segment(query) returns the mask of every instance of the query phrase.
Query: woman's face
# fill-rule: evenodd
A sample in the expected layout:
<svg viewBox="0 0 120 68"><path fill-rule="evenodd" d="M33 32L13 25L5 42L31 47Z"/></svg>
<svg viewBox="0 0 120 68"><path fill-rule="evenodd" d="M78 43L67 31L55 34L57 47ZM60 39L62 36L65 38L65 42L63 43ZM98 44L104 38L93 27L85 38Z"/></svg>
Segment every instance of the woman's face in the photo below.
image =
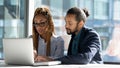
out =
<svg viewBox="0 0 120 68"><path fill-rule="evenodd" d="M42 35L46 32L47 28L48 22L45 16L41 15L36 15L34 19L34 21L33 25L34 25L36 29L40 36L41 35Z"/></svg>

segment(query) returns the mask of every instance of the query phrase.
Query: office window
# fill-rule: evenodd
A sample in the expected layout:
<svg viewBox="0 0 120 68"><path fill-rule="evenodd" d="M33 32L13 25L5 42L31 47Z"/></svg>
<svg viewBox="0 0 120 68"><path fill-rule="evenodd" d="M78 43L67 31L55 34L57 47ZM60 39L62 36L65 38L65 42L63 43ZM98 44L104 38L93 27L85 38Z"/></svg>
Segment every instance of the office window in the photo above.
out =
<svg viewBox="0 0 120 68"><path fill-rule="evenodd" d="M49 1L51 0L42 0L42 4L49 6Z"/></svg>
<svg viewBox="0 0 120 68"><path fill-rule="evenodd" d="M0 0L0 6L3 5L3 0Z"/></svg>
<svg viewBox="0 0 120 68"><path fill-rule="evenodd" d="M77 8L78 4L78 0L70 0L70 7L76 6Z"/></svg>
<svg viewBox="0 0 120 68"><path fill-rule="evenodd" d="M50 6L49 4L51 11L51 12L54 17L58 17L58 18L62 16L62 0L56 1L58 0L50 0Z"/></svg>
<svg viewBox="0 0 120 68"><path fill-rule="evenodd" d="M63 0L63 15L64 17L66 13L69 8L73 7L77 7L79 3L77 2L80 0Z"/></svg>
<svg viewBox="0 0 120 68"><path fill-rule="evenodd" d="M0 38L4 37L3 36L3 22L4 21L0 20Z"/></svg>
<svg viewBox="0 0 120 68"><path fill-rule="evenodd" d="M3 7L4 3L3 0L0 0L0 10L1 8L0 15L0 58L2 58L3 52L2 42L3 32L3 21L4 15L3 17L4 12L4 8Z"/></svg>
<svg viewBox="0 0 120 68"><path fill-rule="evenodd" d="M114 17L113 15L114 20L120 20L120 8L119 10L120 7L117 5L120 5L120 0L114 0L114 14L113 12Z"/></svg>
<svg viewBox="0 0 120 68"><path fill-rule="evenodd" d="M107 19L108 17L109 10L108 5L109 7L108 0L94 0L94 18L97 19Z"/></svg>
<svg viewBox="0 0 120 68"><path fill-rule="evenodd" d="M61 27L63 22L62 21L61 19L63 15L62 13L63 9L62 6L63 8L63 0L58 0L60 1L54 0L50 0L50 9L54 19L53 18L55 28L55 32L57 35L61 35L62 33ZM58 26L58 24L59 24L59 25ZM59 32L58 33L58 31L59 31Z"/></svg>
<svg viewBox="0 0 120 68"><path fill-rule="evenodd" d="M105 51L108 45L110 32L109 31L109 27L105 26L103 27L94 27L94 28L98 33L100 35L102 47L102 50Z"/></svg>
<svg viewBox="0 0 120 68"><path fill-rule="evenodd" d="M19 0L10 0L11 5L19 5Z"/></svg>
<svg viewBox="0 0 120 68"><path fill-rule="evenodd" d="M4 29L5 35L4 33L4 38L17 38L24 37L24 27L25 21L24 23L24 18L21 17L25 17L21 15L23 15L25 14L20 15L22 14L20 12L24 13L23 12L25 11L21 9L24 8L24 3L22 6L21 4L25 1L21 0L6 0L4 7L5 6L6 7L4 11L5 12L4 15Z"/></svg>
<svg viewBox="0 0 120 68"><path fill-rule="evenodd" d="M102 48L103 52L104 54L104 52L107 48L108 47L109 37L103 37L105 36L101 37L101 43L102 41L101 45L102 43Z"/></svg>
<svg viewBox="0 0 120 68"><path fill-rule="evenodd" d="M27 31L26 27L27 28L26 24L26 20L25 19L26 16L25 13L26 15L25 11L26 7L25 9L26 5L26 1L24 0L0 0L0 10L1 8L0 15L0 58L3 58L3 48L2 39L5 38L22 38L26 37L26 29Z"/></svg>
<svg viewBox="0 0 120 68"><path fill-rule="evenodd" d="M105 52L104 53L104 61L107 62L116 62L120 63L120 23L118 24L119 23L115 23L114 26L113 32L111 36L112 36L110 40L109 41L108 45Z"/></svg>
<svg viewBox="0 0 120 68"><path fill-rule="evenodd" d="M35 0L34 3L35 4L28 7L34 6L36 8L41 6L41 0ZM46 1L47 0L45 0L45 1Z"/></svg>
<svg viewBox="0 0 120 68"><path fill-rule="evenodd" d="M90 15L88 18L88 19L92 19L93 17L93 0L79 0L78 3L80 4L78 4L80 8L84 9L85 8L89 11Z"/></svg>

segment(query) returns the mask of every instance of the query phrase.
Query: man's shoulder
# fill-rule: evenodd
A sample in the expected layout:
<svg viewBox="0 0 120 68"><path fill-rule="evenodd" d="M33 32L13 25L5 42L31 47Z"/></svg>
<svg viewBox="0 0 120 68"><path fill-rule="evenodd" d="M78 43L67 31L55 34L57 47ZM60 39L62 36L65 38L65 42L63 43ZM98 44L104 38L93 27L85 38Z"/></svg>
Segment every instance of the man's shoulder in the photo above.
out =
<svg viewBox="0 0 120 68"><path fill-rule="evenodd" d="M84 27L83 30L83 34L86 36L99 36L99 35L95 29L88 27Z"/></svg>
<svg viewBox="0 0 120 68"><path fill-rule="evenodd" d="M90 33L97 33L96 30L90 27L83 27L83 31Z"/></svg>
<svg viewBox="0 0 120 68"><path fill-rule="evenodd" d="M94 29L90 27L85 26L84 25L83 30L90 31L94 31Z"/></svg>

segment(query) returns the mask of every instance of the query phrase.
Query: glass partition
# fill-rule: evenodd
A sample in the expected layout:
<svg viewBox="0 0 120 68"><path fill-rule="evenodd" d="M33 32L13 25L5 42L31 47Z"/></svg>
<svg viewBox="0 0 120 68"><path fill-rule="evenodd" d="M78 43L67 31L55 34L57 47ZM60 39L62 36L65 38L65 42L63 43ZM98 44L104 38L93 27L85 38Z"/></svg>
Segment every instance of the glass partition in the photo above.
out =
<svg viewBox="0 0 120 68"><path fill-rule="evenodd" d="M3 48L2 39L5 38L24 38L25 37L25 33L26 29L25 30L26 26L25 28L26 24L25 26L26 23L25 20L26 22L25 17L26 17L25 14L25 3L27 3L23 0L0 0L0 10L1 8L0 15L0 58L3 58Z"/></svg>

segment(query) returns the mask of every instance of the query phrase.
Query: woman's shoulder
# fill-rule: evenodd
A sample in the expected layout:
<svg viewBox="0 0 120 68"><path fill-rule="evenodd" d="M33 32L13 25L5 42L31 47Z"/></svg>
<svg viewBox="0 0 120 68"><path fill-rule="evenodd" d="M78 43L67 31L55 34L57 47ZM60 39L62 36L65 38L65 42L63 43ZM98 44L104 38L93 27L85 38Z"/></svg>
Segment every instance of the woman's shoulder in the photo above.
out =
<svg viewBox="0 0 120 68"><path fill-rule="evenodd" d="M59 46L64 48L64 41L62 37L60 36L58 36L54 35L53 37L52 35L52 39L51 42L57 46L59 47Z"/></svg>
<svg viewBox="0 0 120 68"><path fill-rule="evenodd" d="M60 41L64 41L62 37L57 35L53 35L52 38L52 40L57 42Z"/></svg>

